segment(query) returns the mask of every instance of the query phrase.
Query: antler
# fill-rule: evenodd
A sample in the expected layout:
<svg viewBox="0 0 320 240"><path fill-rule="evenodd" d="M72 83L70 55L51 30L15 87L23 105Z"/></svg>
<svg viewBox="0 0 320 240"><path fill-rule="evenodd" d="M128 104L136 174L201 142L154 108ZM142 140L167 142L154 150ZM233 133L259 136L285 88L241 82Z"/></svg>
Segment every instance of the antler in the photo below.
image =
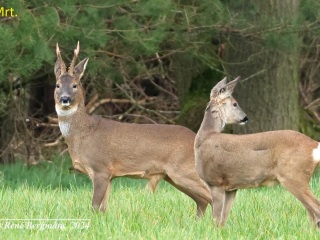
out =
<svg viewBox="0 0 320 240"><path fill-rule="evenodd" d="M56 47L56 53L60 66L61 70L60 74L62 74L66 72L66 66L61 56L60 51L58 44L57 42Z"/></svg>
<svg viewBox="0 0 320 240"><path fill-rule="evenodd" d="M68 71L68 73L72 76L73 74L74 66L78 56L80 47L79 46L79 41L78 41L76 49L74 51L74 55L69 68Z"/></svg>

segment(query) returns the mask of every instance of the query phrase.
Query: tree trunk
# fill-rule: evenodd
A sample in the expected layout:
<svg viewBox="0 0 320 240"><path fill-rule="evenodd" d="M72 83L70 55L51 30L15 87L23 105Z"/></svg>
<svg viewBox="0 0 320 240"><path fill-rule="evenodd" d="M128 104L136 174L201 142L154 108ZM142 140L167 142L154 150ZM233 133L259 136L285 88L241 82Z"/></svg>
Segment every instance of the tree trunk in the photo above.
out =
<svg viewBox="0 0 320 240"><path fill-rule="evenodd" d="M242 108L248 115L249 121L246 126L234 126L234 133L249 133L281 129L288 129L299 130L299 70L299 36L291 31L275 32L264 34L262 32L268 29L272 29L274 25L284 27L280 24L282 20L286 24L292 24L295 16L298 14L299 0L290 1L276 0L270 1L252 1L254 7L256 11L254 18L255 23L258 27L254 34L235 31L228 36L228 41L226 47L224 68L230 77L235 77L239 75L245 80L239 83L234 95ZM238 4L236 9L230 10L241 11L244 16L247 10L245 7L239 8ZM265 27L266 16L268 16L269 26ZM242 1L244 6L249 1ZM275 40L273 44L269 40Z"/></svg>

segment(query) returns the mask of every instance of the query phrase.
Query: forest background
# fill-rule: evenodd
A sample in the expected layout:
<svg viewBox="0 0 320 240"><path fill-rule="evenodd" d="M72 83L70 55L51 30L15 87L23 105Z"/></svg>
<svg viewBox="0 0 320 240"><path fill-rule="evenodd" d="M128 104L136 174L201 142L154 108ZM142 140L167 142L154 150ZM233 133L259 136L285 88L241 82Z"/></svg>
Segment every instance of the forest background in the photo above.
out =
<svg viewBox="0 0 320 240"><path fill-rule="evenodd" d="M243 0L166 0L138 1L109 0L29 1L16 0L0 2L0 163L9 163L20 157L26 164L35 164L43 159L50 160L51 153L64 152L66 148L58 127L53 98L55 83L53 68L56 60L55 46L58 41L65 62L70 62L76 43L80 41L80 58L89 57L89 63L82 82L86 91L86 105L88 113L101 115L122 122L180 124L197 131L201 122L210 91L216 82L227 76L230 80L240 75L242 80L234 94L251 121L244 127L226 128L227 133L248 133L279 129L293 129L304 133L320 142L320 2L316 0L273 0L265 1Z"/></svg>

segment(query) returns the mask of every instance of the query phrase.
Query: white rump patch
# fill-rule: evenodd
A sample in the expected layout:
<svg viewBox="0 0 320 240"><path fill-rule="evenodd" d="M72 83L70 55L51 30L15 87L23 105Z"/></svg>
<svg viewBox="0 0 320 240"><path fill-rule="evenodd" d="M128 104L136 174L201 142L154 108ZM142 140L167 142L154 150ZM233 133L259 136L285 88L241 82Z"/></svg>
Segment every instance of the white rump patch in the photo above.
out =
<svg viewBox="0 0 320 240"><path fill-rule="evenodd" d="M59 123L59 127L61 132L64 137L68 136L70 128L70 123L66 121L62 121L60 122Z"/></svg>
<svg viewBox="0 0 320 240"><path fill-rule="evenodd" d="M313 150L312 154L314 161L319 162L320 160L320 143L318 143L318 147Z"/></svg>
<svg viewBox="0 0 320 240"><path fill-rule="evenodd" d="M56 103L55 108L58 115L59 116L68 116L73 114L77 111L78 107L74 107L67 110L65 110L61 109Z"/></svg>

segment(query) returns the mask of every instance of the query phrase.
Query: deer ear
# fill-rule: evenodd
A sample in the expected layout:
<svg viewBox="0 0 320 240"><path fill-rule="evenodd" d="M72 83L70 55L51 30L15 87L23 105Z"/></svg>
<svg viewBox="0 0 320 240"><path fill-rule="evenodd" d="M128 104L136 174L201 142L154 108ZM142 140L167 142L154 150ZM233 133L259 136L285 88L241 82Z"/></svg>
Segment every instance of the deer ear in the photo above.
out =
<svg viewBox="0 0 320 240"><path fill-rule="evenodd" d="M227 77L225 77L225 78L218 82L212 89L210 95L210 99L214 99L218 96L221 91L224 92L226 89L226 85Z"/></svg>
<svg viewBox="0 0 320 240"><path fill-rule="evenodd" d="M55 64L54 71L56 78L57 80L58 78L61 74L61 68L60 64L59 59L57 59Z"/></svg>
<svg viewBox="0 0 320 240"><path fill-rule="evenodd" d="M230 82L226 85L227 91L230 95L232 94L235 87L238 83L240 79L240 76L237 77L237 78Z"/></svg>
<svg viewBox="0 0 320 240"><path fill-rule="evenodd" d="M86 58L84 59L80 62L78 63L74 69L74 74L78 79L79 81L83 75L84 72L86 68L89 58Z"/></svg>

